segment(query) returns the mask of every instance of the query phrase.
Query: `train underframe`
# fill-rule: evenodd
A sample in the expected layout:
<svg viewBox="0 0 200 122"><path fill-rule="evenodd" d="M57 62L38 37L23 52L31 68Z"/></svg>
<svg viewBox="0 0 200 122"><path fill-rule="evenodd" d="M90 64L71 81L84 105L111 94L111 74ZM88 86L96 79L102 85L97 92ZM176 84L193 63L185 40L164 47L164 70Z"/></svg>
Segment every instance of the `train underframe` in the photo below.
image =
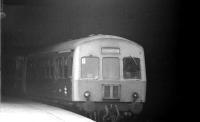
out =
<svg viewBox="0 0 200 122"><path fill-rule="evenodd" d="M143 103L141 102L97 102L88 101L84 102L79 102L74 105L82 112L82 114L98 122L108 122L106 121L115 122L122 120L120 119L129 118L137 115L142 111L143 107Z"/></svg>

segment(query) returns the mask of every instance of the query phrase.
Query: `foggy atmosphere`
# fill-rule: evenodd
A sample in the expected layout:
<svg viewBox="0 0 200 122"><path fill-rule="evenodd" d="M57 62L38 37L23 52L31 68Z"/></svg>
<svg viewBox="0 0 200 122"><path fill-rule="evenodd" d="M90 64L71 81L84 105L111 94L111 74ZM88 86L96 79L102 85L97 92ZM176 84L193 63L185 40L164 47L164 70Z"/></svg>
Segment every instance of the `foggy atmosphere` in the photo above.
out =
<svg viewBox="0 0 200 122"><path fill-rule="evenodd" d="M180 96L177 93L176 64L176 44L179 39L180 19L180 5L179 1L173 0L167 0L163 1L159 0L2 0L1 11L5 13L5 17L1 17L1 101L4 102L17 99L33 100L32 99L23 94L21 88L17 86L16 71L16 60L18 56L24 57L47 47L60 43L77 39L94 36L99 34L106 35L112 35L124 38L141 45L144 50L144 55L146 74L146 92L145 101L141 113L136 117L131 117L130 121L137 120L142 122L167 121L171 120L176 115L177 109L175 109ZM65 108L62 102L57 105L46 100L37 100L36 101L42 102L78 113L76 110L69 109Z"/></svg>

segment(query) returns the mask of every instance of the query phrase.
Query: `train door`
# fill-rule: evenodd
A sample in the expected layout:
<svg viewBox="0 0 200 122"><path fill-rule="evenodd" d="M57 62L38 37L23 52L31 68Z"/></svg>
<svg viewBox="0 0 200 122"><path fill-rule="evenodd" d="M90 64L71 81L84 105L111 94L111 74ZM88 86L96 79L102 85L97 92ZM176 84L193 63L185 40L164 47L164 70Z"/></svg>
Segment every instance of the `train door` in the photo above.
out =
<svg viewBox="0 0 200 122"><path fill-rule="evenodd" d="M55 65L56 63L55 70L55 79L56 79L55 81L57 82L56 85L58 88L57 87L58 92L57 90L58 96L56 97L61 97L61 99L70 100L72 99L72 80L71 82L72 74L72 62L73 58L72 57L72 53L70 52L64 52L66 53L61 53L57 55L56 54L55 61Z"/></svg>
<svg viewBox="0 0 200 122"><path fill-rule="evenodd" d="M65 72L66 76L64 77L66 77L65 81L66 85L67 90L66 88L65 90L69 98L69 100L72 100L72 67L73 57L71 52L66 58L67 58L67 62L66 66L67 64L66 70L66 74Z"/></svg>
<svg viewBox="0 0 200 122"><path fill-rule="evenodd" d="M16 62L15 75L15 81L16 79L14 86L14 87L16 90L22 92L20 93L25 93L26 91L26 82L25 84L26 78L26 61L25 57L19 56L16 58Z"/></svg>

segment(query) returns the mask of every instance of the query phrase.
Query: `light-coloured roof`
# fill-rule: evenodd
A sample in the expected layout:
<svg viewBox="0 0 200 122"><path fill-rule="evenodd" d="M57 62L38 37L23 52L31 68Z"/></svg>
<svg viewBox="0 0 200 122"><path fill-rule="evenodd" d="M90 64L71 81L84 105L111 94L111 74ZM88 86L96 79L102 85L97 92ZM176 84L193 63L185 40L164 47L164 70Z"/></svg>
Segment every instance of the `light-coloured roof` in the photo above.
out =
<svg viewBox="0 0 200 122"><path fill-rule="evenodd" d="M92 41L99 39L116 39L126 41L131 44L138 45L136 46L143 48L140 45L135 42L128 40L128 39L117 36L111 35L107 35L99 34L97 35L91 35L88 37L86 37L78 39L68 41L64 42L62 42L53 46L47 48L40 51L40 53L45 53L52 52L61 51L65 49L66 50L72 50L74 49L79 45Z"/></svg>

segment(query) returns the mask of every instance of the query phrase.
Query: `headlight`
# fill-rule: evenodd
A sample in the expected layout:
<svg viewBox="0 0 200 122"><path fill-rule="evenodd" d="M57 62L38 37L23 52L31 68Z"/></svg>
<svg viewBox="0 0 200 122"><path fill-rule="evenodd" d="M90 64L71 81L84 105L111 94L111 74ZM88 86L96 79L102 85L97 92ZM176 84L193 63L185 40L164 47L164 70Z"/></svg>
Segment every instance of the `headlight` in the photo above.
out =
<svg viewBox="0 0 200 122"><path fill-rule="evenodd" d="M89 99L90 95L90 93L91 92L88 91L84 92L84 97L87 99Z"/></svg>
<svg viewBox="0 0 200 122"><path fill-rule="evenodd" d="M135 91L132 95L133 99L133 103L134 102L139 98L139 94L136 92Z"/></svg>

